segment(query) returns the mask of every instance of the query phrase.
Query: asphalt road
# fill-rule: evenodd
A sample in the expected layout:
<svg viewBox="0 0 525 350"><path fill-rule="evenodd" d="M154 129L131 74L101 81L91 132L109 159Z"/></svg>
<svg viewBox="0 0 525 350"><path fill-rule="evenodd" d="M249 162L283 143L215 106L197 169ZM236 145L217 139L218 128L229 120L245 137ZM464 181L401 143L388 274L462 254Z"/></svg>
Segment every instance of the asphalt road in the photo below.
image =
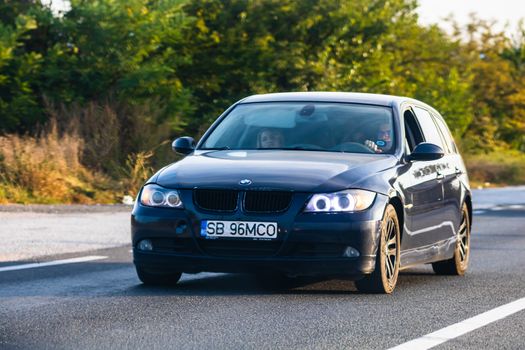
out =
<svg viewBox="0 0 525 350"><path fill-rule="evenodd" d="M352 282L341 280L304 280L294 288L284 291L269 291L261 288L250 275L210 274L185 275L177 287L143 287L135 275L128 246L45 257L38 261L53 261L78 257L99 256L108 258L93 261L8 271L1 268L21 265L35 260L0 262L0 349L60 349L83 348L89 349L152 348L275 348L314 349L337 348L386 349L423 336L500 306L525 297L525 205L525 188L487 192L478 196L483 205L475 210L470 269L465 277L436 276L428 265L401 272L399 283L392 296L358 294ZM525 311L521 311L438 345L435 349L525 349ZM505 196L513 199L508 204Z"/></svg>
<svg viewBox="0 0 525 350"><path fill-rule="evenodd" d="M65 253L78 253L125 245L130 241L130 206L68 206L0 206L0 263L16 262L23 260L36 260L50 256Z"/></svg>

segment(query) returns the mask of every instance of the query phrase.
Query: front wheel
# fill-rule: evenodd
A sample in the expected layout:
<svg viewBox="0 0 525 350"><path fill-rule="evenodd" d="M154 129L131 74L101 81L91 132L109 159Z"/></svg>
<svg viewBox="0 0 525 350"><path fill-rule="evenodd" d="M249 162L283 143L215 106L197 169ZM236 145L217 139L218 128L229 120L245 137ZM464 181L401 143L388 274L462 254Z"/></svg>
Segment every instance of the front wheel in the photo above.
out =
<svg viewBox="0 0 525 350"><path fill-rule="evenodd" d="M386 208L381 224L381 228L379 244L376 259L375 269L373 273L355 282L357 289L361 292L391 294L395 288L399 274L400 254L400 229L397 214L393 206L390 203Z"/></svg>
<svg viewBox="0 0 525 350"><path fill-rule="evenodd" d="M139 266L136 266L136 271L139 278L143 284L148 285L174 285L180 280L182 273L178 272L169 272L153 271L145 269Z"/></svg>
<svg viewBox="0 0 525 350"><path fill-rule="evenodd" d="M433 263L432 266L435 273L439 275L464 275L468 267L470 252L470 221L467 207L464 203L462 210L462 217L460 225L456 235L457 235L456 245L454 252L454 256L450 259Z"/></svg>

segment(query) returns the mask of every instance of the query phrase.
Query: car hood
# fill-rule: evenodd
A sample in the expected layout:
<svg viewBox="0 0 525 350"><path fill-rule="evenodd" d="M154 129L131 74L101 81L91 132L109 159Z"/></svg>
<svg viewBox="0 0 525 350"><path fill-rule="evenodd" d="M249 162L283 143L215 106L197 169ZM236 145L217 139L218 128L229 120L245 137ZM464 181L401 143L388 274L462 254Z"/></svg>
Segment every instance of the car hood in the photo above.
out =
<svg viewBox="0 0 525 350"><path fill-rule="evenodd" d="M386 169L392 168L398 160L392 155L338 153L332 152L272 150L253 150L251 151L198 151L180 161L161 170L154 181L164 187L185 189L200 188L259 189L291 190L302 192L326 192L335 191L351 187L355 184L360 184L359 188L365 188L363 180ZM241 185L240 181L246 179L251 181L250 185Z"/></svg>

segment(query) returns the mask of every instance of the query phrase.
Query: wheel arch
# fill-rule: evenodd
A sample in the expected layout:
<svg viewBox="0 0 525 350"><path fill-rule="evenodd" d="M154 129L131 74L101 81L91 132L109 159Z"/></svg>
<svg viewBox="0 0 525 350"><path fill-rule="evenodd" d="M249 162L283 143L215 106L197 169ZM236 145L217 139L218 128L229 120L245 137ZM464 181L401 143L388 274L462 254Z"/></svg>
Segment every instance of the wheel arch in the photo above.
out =
<svg viewBox="0 0 525 350"><path fill-rule="evenodd" d="M388 203L392 205L394 208L396 212L398 218L400 229L400 242L404 241L403 240L404 224L404 220L405 220L402 200L397 196L395 196L389 198L389 202Z"/></svg>
<svg viewBox="0 0 525 350"><path fill-rule="evenodd" d="M470 194L467 194L465 197L464 202L467 206L468 213L469 217L469 222L471 227L472 227L473 217L473 213L472 200Z"/></svg>

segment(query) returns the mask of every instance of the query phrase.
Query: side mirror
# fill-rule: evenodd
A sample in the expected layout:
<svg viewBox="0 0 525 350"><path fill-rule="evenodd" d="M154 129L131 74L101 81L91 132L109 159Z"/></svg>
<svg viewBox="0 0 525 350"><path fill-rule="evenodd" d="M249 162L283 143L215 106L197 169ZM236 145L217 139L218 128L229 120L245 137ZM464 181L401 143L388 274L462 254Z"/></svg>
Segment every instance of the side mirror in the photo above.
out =
<svg viewBox="0 0 525 350"><path fill-rule="evenodd" d="M186 137L181 137L174 140L172 144L172 149L177 153L183 154L186 155L192 152L195 148L195 142L193 138L192 137L184 136Z"/></svg>
<svg viewBox="0 0 525 350"><path fill-rule="evenodd" d="M424 142L417 145L411 154L407 156L407 161L428 161L440 159L444 156L444 152L442 148L436 145L431 143Z"/></svg>

